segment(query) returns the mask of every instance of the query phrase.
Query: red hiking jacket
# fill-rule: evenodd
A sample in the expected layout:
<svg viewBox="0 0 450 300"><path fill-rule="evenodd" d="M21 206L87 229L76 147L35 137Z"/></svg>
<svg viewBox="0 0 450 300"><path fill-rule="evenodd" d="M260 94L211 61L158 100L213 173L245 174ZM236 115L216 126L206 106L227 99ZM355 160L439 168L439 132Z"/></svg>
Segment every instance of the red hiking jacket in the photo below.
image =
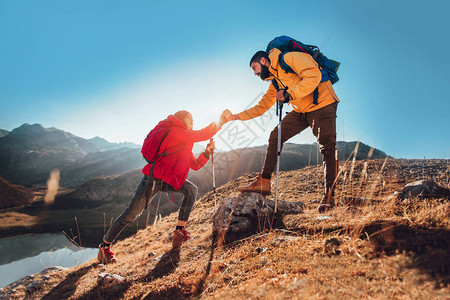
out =
<svg viewBox="0 0 450 300"><path fill-rule="evenodd" d="M188 175L189 169L197 170L204 166L208 160L202 153L197 159L193 156L192 149L195 142L205 141L211 138L221 128L214 122L208 126L200 130L187 130L184 122L173 115L169 115L165 120L159 122L158 126L170 127L170 131L162 142L158 154L170 148L169 152L173 152L173 149L182 149L180 150L166 156L162 156L157 159L153 171L153 177L160 179L169 184L178 191L184 183ZM150 175L152 164L147 164L142 171L145 175Z"/></svg>

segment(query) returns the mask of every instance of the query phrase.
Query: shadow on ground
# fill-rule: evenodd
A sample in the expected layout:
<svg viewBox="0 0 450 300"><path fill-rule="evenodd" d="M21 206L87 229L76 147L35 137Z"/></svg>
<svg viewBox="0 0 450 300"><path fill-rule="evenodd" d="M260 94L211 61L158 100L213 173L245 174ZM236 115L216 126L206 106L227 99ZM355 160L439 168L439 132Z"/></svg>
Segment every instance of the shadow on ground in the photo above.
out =
<svg viewBox="0 0 450 300"><path fill-rule="evenodd" d="M178 266L180 259L180 249L172 249L163 255L157 264L144 279L148 281L152 281L156 279L161 278L174 272ZM182 299L186 298L183 294L182 288L177 286L167 289L159 291L158 290L149 292L143 299Z"/></svg>
<svg viewBox="0 0 450 300"><path fill-rule="evenodd" d="M404 252L413 259L409 267L414 267L431 276L436 282L436 286L447 285L450 283L450 257L449 253L450 245L450 230L443 228L427 228L416 226L411 226L405 223L397 223L390 221L379 221L366 225L362 230L361 238L366 238L369 236L371 244L376 252L391 255L395 254L398 250Z"/></svg>
<svg viewBox="0 0 450 300"><path fill-rule="evenodd" d="M67 275L65 279L61 282L49 292L41 298L45 300L56 299L67 299L71 297L74 293L77 287L77 283L80 279L82 277L93 267L93 265L89 265L71 273Z"/></svg>

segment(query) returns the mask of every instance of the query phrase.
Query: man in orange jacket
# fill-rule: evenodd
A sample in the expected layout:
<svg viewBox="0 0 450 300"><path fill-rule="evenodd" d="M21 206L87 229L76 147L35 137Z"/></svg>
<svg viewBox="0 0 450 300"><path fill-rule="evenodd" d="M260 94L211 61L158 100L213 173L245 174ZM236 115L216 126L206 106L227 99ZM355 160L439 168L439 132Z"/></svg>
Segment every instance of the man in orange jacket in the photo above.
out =
<svg viewBox="0 0 450 300"><path fill-rule="evenodd" d="M292 69L295 73L287 73L280 66L279 58L281 51L274 47L270 52L260 51L253 56L250 62L250 66L256 76L265 81L276 80L281 89L277 91L272 82L267 91L257 105L242 112L231 116L231 120L248 120L262 115L279 100L290 99L289 104L293 106L293 110L284 117L281 124L281 148L285 141L298 134L308 127L312 127L312 132L317 138L324 163L325 183L325 191L318 208L320 213L335 206L334 195L334 189L337 172L336 129L336 114L338 99L330 81L321 82L321 73L315 60L308 54L300 52L289 52L284 54L284 60ZM249 185L239 187L240 192L258 192L264 194L270 194L270 182L271 176L276 167L277 155L278 126L271 132L263 169L254 182ZM318 104L313 103L313 93L318 86Z"/></svg>

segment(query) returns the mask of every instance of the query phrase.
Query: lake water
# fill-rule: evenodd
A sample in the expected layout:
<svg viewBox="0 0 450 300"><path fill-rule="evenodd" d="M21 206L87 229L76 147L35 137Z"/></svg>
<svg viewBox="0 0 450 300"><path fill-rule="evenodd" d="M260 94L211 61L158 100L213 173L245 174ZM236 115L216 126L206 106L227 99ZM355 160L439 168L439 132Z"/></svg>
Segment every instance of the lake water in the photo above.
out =
<svg viewBox="0 0 450 300"><path fill-rule="evenodd" d="M36 274L49 267L54 266L60 266L69 268L79 265L97 256L98 248L86 248L75 246L68 240L64 234L32 234L8 238L0 239L0 288L4 287L13 282L30 274Z"/></svg>

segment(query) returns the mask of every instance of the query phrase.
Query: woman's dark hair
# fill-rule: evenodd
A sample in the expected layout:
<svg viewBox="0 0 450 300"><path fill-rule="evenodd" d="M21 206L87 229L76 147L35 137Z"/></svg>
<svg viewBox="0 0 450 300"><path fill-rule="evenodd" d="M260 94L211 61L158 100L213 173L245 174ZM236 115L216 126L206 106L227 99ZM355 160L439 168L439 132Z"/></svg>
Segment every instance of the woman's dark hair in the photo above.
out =
<svg viewBox="0 0 450 300"><path fill-rule="evenodd" d="M253 56L250 61L250 67L252 63L257 62L259 63L261 58L263 57L269 61L270 63L270 60L267 52L263 51L257 51Z"/></svg>

